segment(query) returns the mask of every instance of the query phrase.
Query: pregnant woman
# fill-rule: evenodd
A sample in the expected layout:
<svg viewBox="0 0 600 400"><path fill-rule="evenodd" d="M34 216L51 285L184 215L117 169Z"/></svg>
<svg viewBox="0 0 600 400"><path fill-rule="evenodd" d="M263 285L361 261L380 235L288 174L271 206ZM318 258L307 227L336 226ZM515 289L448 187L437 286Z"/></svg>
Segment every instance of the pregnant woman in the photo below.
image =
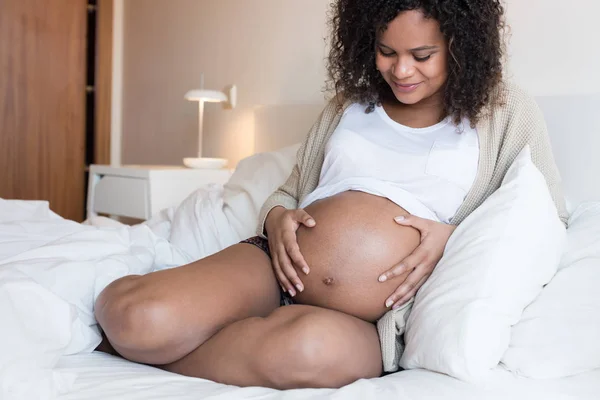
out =
<svg viewBox="0 0 600 400"><path fill-rule="evenodd" d="M405 306L432 272L456 226L498 188L513 159L529 143L535 164L543 172L563 222L567 218L558 175L542 116L532 99L518 88L502 80L502 54L503 10L499 0L336 0L332 6L332 39L328 70L337 96L327 106L297 153L297 162L287 182L268 198L262 209L257 235L209 257L181 267L140 276L128 276L111 283L96 300L96 317L107 339L98 347L136 362L154 365L169 371L239 386L264 386L281 389L308 387L340 387L361 378L379 377L383 372L382 357L389 349L381 347L376 322L385 314L410 309Z"/></svg>

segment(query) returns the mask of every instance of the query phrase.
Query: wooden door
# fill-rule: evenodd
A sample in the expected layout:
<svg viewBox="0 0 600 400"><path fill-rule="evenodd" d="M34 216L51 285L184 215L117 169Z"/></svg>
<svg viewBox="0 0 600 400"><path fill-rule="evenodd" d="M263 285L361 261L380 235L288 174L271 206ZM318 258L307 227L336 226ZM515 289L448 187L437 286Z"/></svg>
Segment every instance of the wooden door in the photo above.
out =
<svg viewBox="0 0 600 400"><path fill-rule="evenodd" d="M48 200L52 210L66 218L81 221L84 215L85 178L85 127L86 37L87 5L84 0L0 0L0 197L8 199Z"/></svg>
<svg viewBox="0 0 600 400"><path fill-rule="evenodd" d="M94 112L95 128L93 136L94 140L93 164L110 164L111 158L111 127L112 85L113 17L113 0L97 0L96 18L95 65L94 83L95 93L95 101Z"/></svg>

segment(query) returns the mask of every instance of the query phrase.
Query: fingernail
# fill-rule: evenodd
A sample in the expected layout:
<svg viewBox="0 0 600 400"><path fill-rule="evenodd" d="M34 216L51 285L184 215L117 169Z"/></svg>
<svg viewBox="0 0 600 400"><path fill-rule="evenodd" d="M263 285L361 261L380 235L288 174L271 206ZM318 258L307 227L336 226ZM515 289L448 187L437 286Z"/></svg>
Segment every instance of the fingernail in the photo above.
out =
<svg viewBox="0 0 600 400"><path fill-rule="evenodd" d="M288 291L291 297L294 297L296 294L295 290L293 289L289 289Z"/></svg>
<svg viewBox="0 0 600 400"><path fill-rule="evenodd" d="M383 275L379 277L379 282L383 282L387 281L387 276L385 275Z"/></svg>
<svg viewBox="0 0 600 400"><path fill-rule="evenodd" d="M315 225L316 223L314 219L309 219L307 222L308 225Z"/></svg>
<svg viewBox="0 0 600 400"><path fill-rule="evenodd" d="M297 284L295 285L299 292L302 292L304 289L302 285L301 284Z"/></svg>
<svg viewBox="0 0 600 400"><path fill-rule="evenodd" d="M394 305L392 309L392 310L396 310L400 308L403 304L404 303L400 304L402 303L398 303Z"/></svg>
<svg viewBox="0 0 600 400"><path fill-rule="evenodd" d="M309 268L305 267L301 270L307 275L309 274Z"/></svg>
<svg viewBox="0 0 600 400"><path fill-rule="evenodd" d="M394 218L396 222L401 222L405 220L405 217L403 216L399 216Z"/></svg>
<svg viewBox="0 0 600 400"><path fill-rule="evenodd" d="M388 308L394 303L393 300L389 299L386 302L385 306Z"/></svg>

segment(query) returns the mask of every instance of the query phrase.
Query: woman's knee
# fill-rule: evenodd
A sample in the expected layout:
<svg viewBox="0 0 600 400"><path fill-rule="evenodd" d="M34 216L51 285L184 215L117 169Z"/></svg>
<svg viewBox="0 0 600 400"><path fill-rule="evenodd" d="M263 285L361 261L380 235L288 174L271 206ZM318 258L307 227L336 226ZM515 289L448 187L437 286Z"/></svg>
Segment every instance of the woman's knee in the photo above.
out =
<svg viewBox="0 0 600 400"><path fill-rule="evenodd" d="M365 325L360 326L346 320L354 317L343 315L327 310L328 312L306 313L292 320L282 328L281 332L273 333L279 336L274 342L284 339L288 344L279 348L281 353L286 350L287 354L277 354L286 361L284 368L274 368L274 384L282 389L303 387L318 388L339 388L360 379L380 376L382 369L382 365L378 337L375 329L362 321Z"/></svg>
<svg viewBox="0 0 600 400"><path fill-rule="evenodd" d="M146 283L142 276L127 276L113 282L102 291L95 304L95 315L101 327L113 345L117 348L154 348L165 339L160 336L161 328L167 326L170 313L165 304L158 299L148 295L149 292L146 287Z"/></svg>

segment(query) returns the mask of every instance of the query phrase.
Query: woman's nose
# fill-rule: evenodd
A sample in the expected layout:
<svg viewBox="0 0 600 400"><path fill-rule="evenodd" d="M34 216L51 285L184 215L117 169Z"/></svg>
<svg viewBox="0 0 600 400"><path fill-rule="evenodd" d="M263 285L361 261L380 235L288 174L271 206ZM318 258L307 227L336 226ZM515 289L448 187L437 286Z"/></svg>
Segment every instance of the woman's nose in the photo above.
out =
<svg viewBox="0 0 600 400"><path fill-rule="evenodd" d="M392 72L395 77L399 80L405 79L411 77L414 73L414 68L412 64L401 59L396 63L392 66Z"/></svg>

